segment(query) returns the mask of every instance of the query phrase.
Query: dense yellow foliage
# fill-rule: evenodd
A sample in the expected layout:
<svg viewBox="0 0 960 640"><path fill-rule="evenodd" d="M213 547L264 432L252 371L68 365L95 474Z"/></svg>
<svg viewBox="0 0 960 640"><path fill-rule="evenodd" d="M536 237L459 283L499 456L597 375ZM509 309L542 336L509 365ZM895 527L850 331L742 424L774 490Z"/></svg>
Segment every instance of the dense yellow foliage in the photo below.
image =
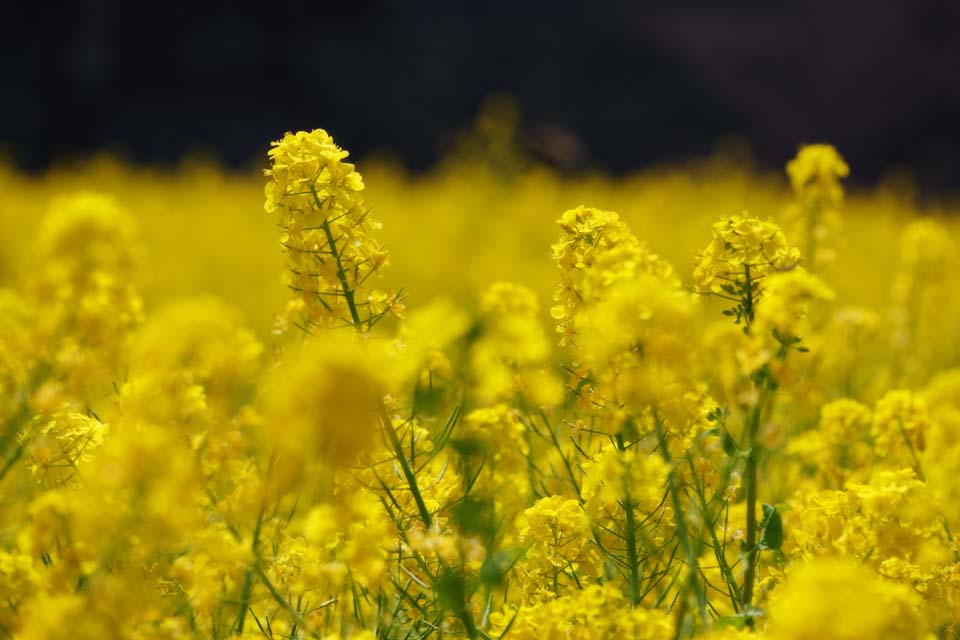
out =
<svg viewBox="0 0 960 640"><path fill-rule="evenodd" d="M956 207L921 208L903 184L845 194L848 166L830 145L804 146L781 174L762 174L722 157L620 177L563 174L528 161L501 140L477 141L420 177L376 158L359 170L325 131L290 133L270 147L265 175L234 175L197 159L171 170L146 170L104 157L32 177L0 166L0 636L16 638L612 638L934 638L960 635L960 394Z"/></svg>

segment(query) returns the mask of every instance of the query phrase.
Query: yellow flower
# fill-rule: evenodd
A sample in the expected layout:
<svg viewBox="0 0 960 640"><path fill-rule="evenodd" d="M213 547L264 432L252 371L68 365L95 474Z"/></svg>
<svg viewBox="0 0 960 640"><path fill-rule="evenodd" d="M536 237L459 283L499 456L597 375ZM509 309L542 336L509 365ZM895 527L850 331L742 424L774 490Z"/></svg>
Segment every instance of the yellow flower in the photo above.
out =
<svg viewBox="0 0 960 640"><path fill-rule="evenodd" d="M787 172L792 187L797 196L806 201L818 201L823 206L837 206L843 199L843 189L838 180L849 176L849 167L834 147L827 144L814 144L801 147L795 158L787 163Z"/></svg>
<svg viewBox="0 0 960 640"><path fill-rule="evenodd" d="M595 457L588 467L582 489L583 497L589 502L596 500L598 504L609 510L615 510L629 500L634 507L645 513L653 511L662 500L666 492L665 485L669 469L660 455L639 450L636 447L623 451L609 445Z"/></svg>
<svg viewBox="0 0 960 640"><path fill-rule="evenodd" d="M287 286L295 292L302 306L287 307L296 316L280 324L294 323L307 334L318 328L348 327L366 331L386 315L402 313L398 295L362 290L388 261L386 251L372 235L381 225L369 216L369 209L362 200L363 181L352 165L343 161L349 154L338 147L325 131L319 129L309 132L288 133L270 149L271 168L264 173L272 179L266 186L266 212L278 215L282 232L281 243L287 254Z"/></svg>
<svg viewBox="0 0 960 640"><path fill-rule="evenodd" d="M296 481L303 470L314 464L346 465L352 463L360 451L372 446L382 414L382 400L392 379L389 373L389 361L376 353L376 345L352 339L345 340L340 336L313 340L272 371L266 383L263 399L264 420L259 430L259 446L266 459L274 452L278 458L274 468L279 486L289 488L288 482Z"/></svg>
<svg viewBox="0 0 960 640"><path fill-rule="evenodd" d="M919 457L926 448L925 437L929 422L927 407L923 399L906 390L891 390L876 403L871 431L878 455L888 457L894 450L908 456L910 464L919 464Z"/></svg>
<svg viewBox="0 0 960 640"><path fill-rule="evenodd" d="M775 273L765 280L762 298L756 303L755 324L759 333L766 334L775 331L784 338L793 337L802 337L804 333L804 320L807 315L809 301L817 300L831 300L834 296L833 291L821 280L800 268L783 273Z"/></svg>
<svg viewBox="0 0 960 640"><path fill-rule="evenodd" d="M557 330L562 336L561 343L567 343L575 333L573 318L580 307L600 299L602 292L614 282L645 274L655 275L667 281L676 282L672 267L643 246L614 212L582 206L566 211L557 222L561 231L560 241L553 245L553 257L562 273L553 299L558 303L551 310L551 315L557 322Z"/></svg>
<svg viewBox="0 0 960 640"><path fill-rule="evenodd" d="M884 580L862 565L850 560L836 559L820 559L794 569L788 573L785 586L777 594L770 608L770 639L777 640L859 640L864 638L919 639L928 637L921 614L919 600L908 587Z"/></svg>
<svg viewBox="0 0 960 640"><path fill-rule="evenodd" d="M103 443L108 427L92 416L70 411L61 411L49 417L38 416L34 421L19 437L25 448L27 459L31 472L38 481L48 486L55 486L69 481L79 470L80 465L89 460L91 452Z"/></svg>

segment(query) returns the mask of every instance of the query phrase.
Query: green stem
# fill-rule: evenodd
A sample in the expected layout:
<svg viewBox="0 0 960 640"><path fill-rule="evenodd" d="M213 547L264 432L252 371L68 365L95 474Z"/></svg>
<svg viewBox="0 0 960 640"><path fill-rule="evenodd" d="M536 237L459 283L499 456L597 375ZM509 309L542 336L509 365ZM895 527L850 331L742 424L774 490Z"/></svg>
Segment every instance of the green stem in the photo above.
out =
<svg viewBox="0 0 960 640"><path fill-rule="evenodd" d="M13 451L11 455L7 458L1 470L0 468L0 479L1 481L21 457L23 452L23 445L18 445Z"/></svg>
<svg viewBox="0 0 960 640"><path fill-rule="evenodd" d="M702 622L705 627L708 623L706 595L696 577L700 571L696 553L691 543L683 516L683 512L678 488L676 482L675 470L668 446L663 426L659 416L655 415L654 420L662 456L671 469L667 477L668 488L672 501L677 534L684 552L690 575L690 580L694 590ZM678 620L678 629L681 627Z"/></svg>
<svg viewBox="0 0 960 640"><path fill-rule="evenodd" d="M914 469L918 479L923 482L926 482L925 474L922 469L921 462L916 450L911 439L904 426L902 419L897 418L898 427L903 440L906 445L912 461Z"/></svg>
<svg viewBox="0 0 960 640"><path fill-rule="evenodd" d="M386 433L399 463L402 471L416 503L420 518L428 529L431 524L431 517L418 486L416 477L403 451L403 447L392 421L384 405L380 402L381 417Z"/></svg>
<svg viewBox="0 0 960 640"><path fill-rule="evenodd" d="M420 517L428 528L431 523L431 518L419 489L415 475L403 451L402 444L385 406L380 402L379 407L384 428L417 505ZM330 228L329 221L325 218L321 226L326 237L331 255L334 259L337 267L337 275L350 313L353 326L358 332L362 331L362 323L355 302L355 292L350 286L343 266L341 256ZM322 210L322 204L315 189L311 186L311 193L317 207Z"/></svg>
<svg viewBox="0 0 960 640"><path fill-rule="evenodd" d="M329 224L329 220L325 217L321 225L328 243L331 255L335 261L337 269L336 273L342 289L351 317L352 324L357 331L361 331L362 327L362 323L355 302L355 293L348 283L340 252L338 250ZM322 204L314 187L312 185L310 188L313 199L318 209L323 209Z"/></svg>
<svg viewBox="0 0 960 640"><path fill-rule="evenodd" d="M724 554L724 546L717 537L716 530L716 520L712 515L704 488L698 483L695 488L699 499L703 516L709 524L708 528L710 539L718 565L726 583L731 603L735 613L739 613L741 596L739 587ZM695 478L696 471L688 453L687 462Z"/></svg>
<svg viewBox="0 0 960 640"><path fill-rule="evenodd" d="M570 462L566 454L563 450L556 436L556 434L544 412L540 410L539 414L542 419L555 449L563 462L566 471L570 479L572 485L576 493L578 501L582 504L583 500L580 487Z"/></svg>
<svg viewBox="0 0 960 640"><path fill-rule="evenodd" d="M744 611L751 606L756 575L757 555L757 535L758 527L756 507L758 488L758 471L759 445L758 436L763 406L766 399L766 384L762 383L763 387L756 404L749 416L746 427L747 439L746 445L748 452L744 477L747 506L746 517L746 537L745 542L746 548L744 578L744 582L741 592Z"/></svg>
<svg viewBox="0 0 960 640"><path fill-rule="evenodd" d="M245 621L245 617L250 603L254 581L255 574L254 565L248 568L244 578L236 627L238 635L242 635ZM261 507L257 520L252 539L251 547L254 557L254 564L259 563L259 539L263 521L264 508Z"/></svg>
<svg viewBox="0 0 960 640"><path fill-rule="evenodd" d="M636 525L633 505L628 489L623 505L625 513L625 538L629 579L631 604L634 608L639 604L640 596L640 581L639 560L637 550ZM622 433L616 435L617 445L621 452L626 450Z"/></svg>
<svg viewBox="0 0 960 640"><path fill-rule="evenodd" d="M290 602L283 596L265 573L258 559L254 564L254 567L257 577L267 589L271 596L290 616L294 623L306 631L310 626L306 620L298 610L290 604ZM319 637L319 634L314 630L309 633L314 637Z"/></svg>

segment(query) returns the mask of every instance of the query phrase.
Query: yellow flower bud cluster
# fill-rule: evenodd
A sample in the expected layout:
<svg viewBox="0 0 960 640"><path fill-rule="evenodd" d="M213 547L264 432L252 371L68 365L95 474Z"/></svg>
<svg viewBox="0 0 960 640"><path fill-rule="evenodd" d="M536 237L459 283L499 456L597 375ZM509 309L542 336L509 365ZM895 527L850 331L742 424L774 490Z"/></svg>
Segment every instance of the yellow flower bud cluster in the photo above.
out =
<svg viewBox="0 0 960 640"><path fill-rule="evenodd" d="M801 240L809 268L818 270L833 263L841 243L842 220L839 212L843 208L844 192L840 180L848 176L849 168L835 148L826 144L814 144L801 147L796 156L787 163L786 169L796 200L788 206L784 215L792 238Z"/></svg>
<svg viewBox="0 0 960 640"><path fill-rule="evenodd" d="M794 269L801 261L799 250L789 245L783 231L774 223L743 214L726 217L713 225L713 241L697 255L693 276L696 289L701 294L730 292L728 287L742 281L746 276L757 282L768 274Z"/></svg>
<svg viewBox="0 0 960 640"><path fill-rule="evenodd" d="M308 333L317 328L352 326L359 330L367 330L384 316L402 312L397 295L371 289L368 280L388 264L388 254L373 234L381 225L369 216L370 212L362 197L363 180L352 164L343 161L349 153L337 146L326 131L319 129L309 132L289 133L273 144L269 154L272 167L265 172L271 179L265 189L265 210L279 218L278 223L283 231L281 242L287 253L288 275L287 284L297 295L288 310L289 320Z"/></svg>
<svg viewBox="0 0 960 640"><path fill-rule="evenodd" d="M843 188L839 181L849 175L849 167L834 147L828 144L811 144L802 147L794 158L787 163L786 171L795 194L804 201L817 201L821 207L838 207L843 201Z"/></svg>
<svg viewBox="0 0 960 640"><path fill-rule="evenodd" d="M671 266L648 251L637 239L616 213L584 206L563 213L557 222L561 231L560 240L552 246L554 259L562 273L554 297L556 305L551 308L551 316L557 321L557 332L561 334L561 343L569 342L576 332L574 323L577 310L599 299L605 289L617 281L630 278L642 273L653 274L670 281L674 278Z"/></svg>

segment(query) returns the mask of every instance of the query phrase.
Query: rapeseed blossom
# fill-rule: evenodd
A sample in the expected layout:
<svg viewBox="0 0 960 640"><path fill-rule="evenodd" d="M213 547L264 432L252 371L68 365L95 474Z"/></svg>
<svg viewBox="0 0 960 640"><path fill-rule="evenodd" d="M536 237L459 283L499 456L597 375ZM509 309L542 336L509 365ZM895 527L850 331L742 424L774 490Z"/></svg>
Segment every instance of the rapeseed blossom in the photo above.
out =
<svg viewBox="0 0 960 640"><path fill-rule="evenodd" d="M500 104L441 166L416 177L381 159L357 166L323 129L288 133L268 149L266 182L195 160L166 172L144 171L107 158L29 178L0 165L0 634L19 639L348 638L708 638L948 638L960 635L960 335L956 325L956 205L923 208L890 186L847 194L842 183L851 171L837 150L826 144L802 146L779 180L716 159L619 178L561 174L526 158L512 143L517 114Z"/></svg>

